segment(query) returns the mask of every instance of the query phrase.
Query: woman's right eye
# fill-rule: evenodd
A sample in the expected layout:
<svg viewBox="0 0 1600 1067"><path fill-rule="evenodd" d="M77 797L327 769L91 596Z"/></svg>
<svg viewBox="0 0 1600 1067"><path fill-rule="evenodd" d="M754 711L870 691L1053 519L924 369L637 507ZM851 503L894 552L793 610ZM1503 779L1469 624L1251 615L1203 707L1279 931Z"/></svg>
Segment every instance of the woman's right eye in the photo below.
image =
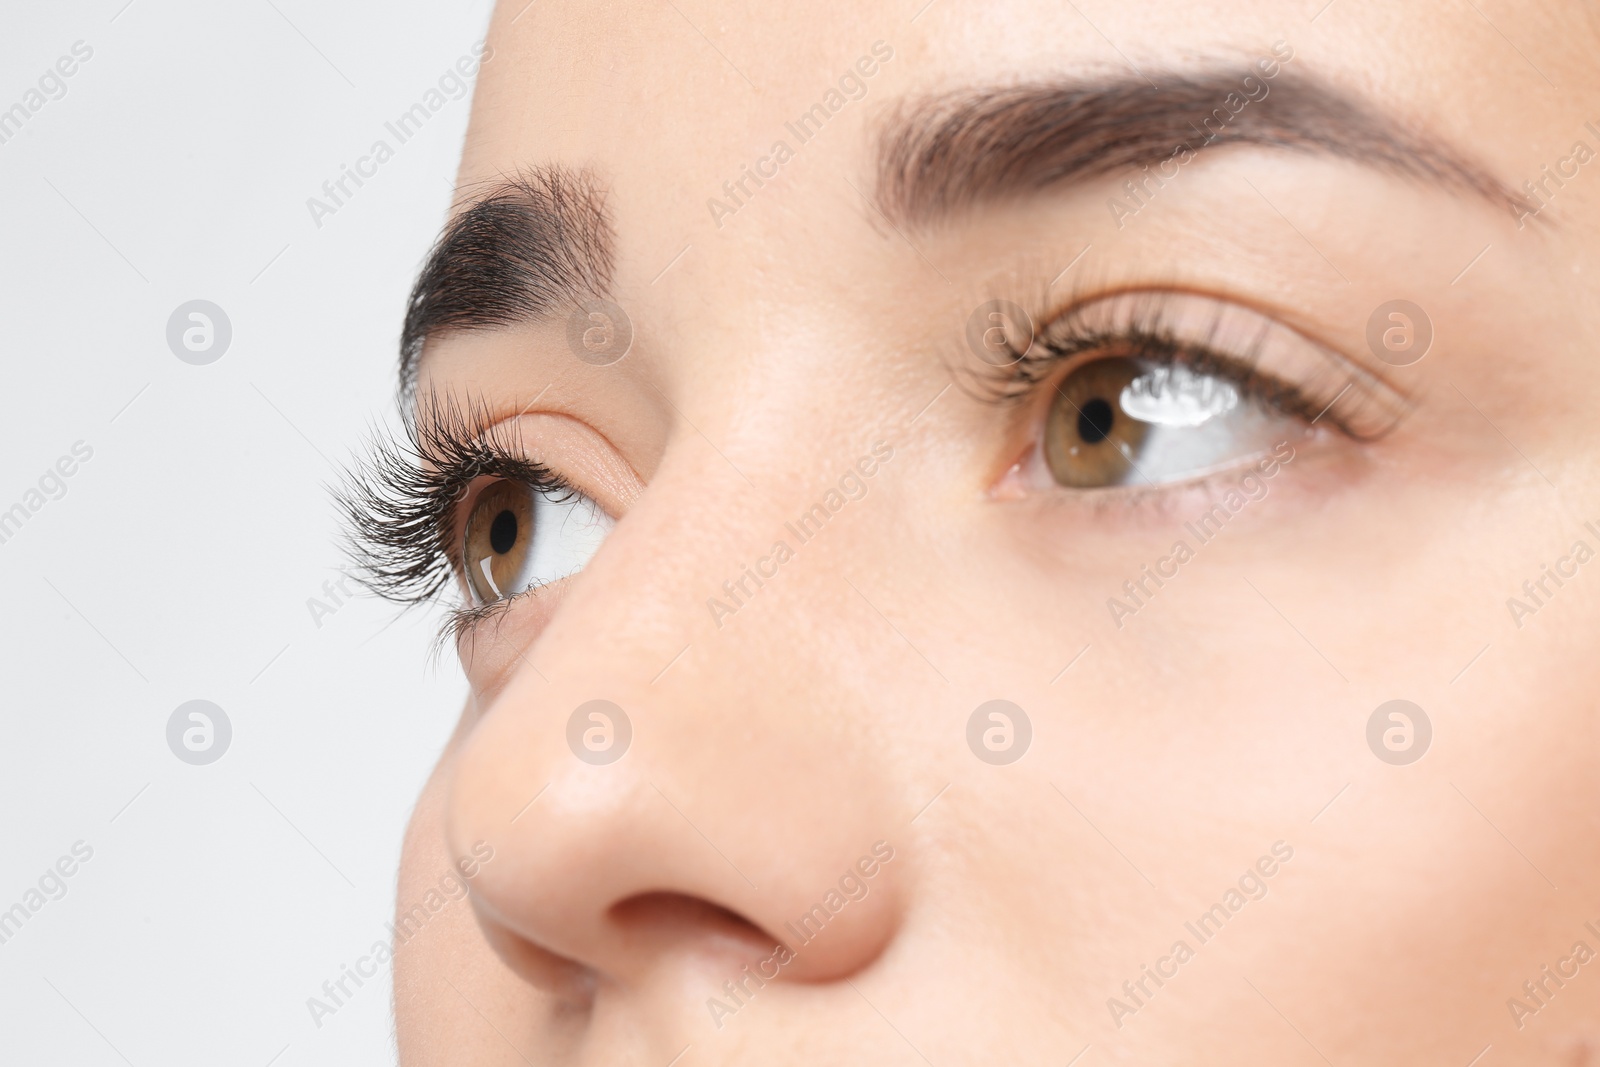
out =
<svg viewBox="0 0 1600 1067"><path fill-rule="evenodd" d="M476 495L468 513L461 554L464 577L474 606L485 606L575 574L589 561L615 522L592 499L572 490L541 491L519 481L504 478L488 485Z"/></svg>

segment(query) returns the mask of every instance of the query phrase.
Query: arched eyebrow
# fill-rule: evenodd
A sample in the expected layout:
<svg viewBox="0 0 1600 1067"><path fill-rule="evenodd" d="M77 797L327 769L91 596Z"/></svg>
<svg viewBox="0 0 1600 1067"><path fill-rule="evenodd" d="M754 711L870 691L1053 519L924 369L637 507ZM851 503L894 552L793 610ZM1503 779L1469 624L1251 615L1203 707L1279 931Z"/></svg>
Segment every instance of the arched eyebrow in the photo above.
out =
<svg viewBox="0 0 1600 1067"><path fill-rule="evenodd" d="M1059 184L1157 165L1187 147L1196 153L1224 145L1253 145L1336 157L1473 196L1514 214L1527 209L1523 199L1468 155L1318 80L1285 75L1269 79L1249 67L1162 76L1037 82L1009 87L963 91L911 101L895 111L881 130L876 201L886 217L909 226L928 226L976 205L1025 196Z"/></svg>
<svg viewBox="0 0 1600 1067"><path fill-rule="evenodd" d="M1194 74L1044 82L964 91L913 100L894 111L879 140L876 200L886 217L914 227L929 225L980 204L1036 194L1052 186L1159 164L1187 145L1194 152L1226 145L1253 145L1333 156L1472 195L1519 217L1532 212L1527 202L1469 156L1313 78L1266 78L1252 68L1220 69ZM550 166L528 170L495 184L451 219L425 263L410 295L401 339L401 386L411 391L425 342L439 333L500 328L537 320L562 303L607 294L613 277L615 238L602 187L587 170Z"/></svg>
<svg viewBox="0 0 1600 1067"><path fill-rule="evenodd" d="M492 329L538 320L562 304L608 292L614 269L614 236L603 190L591 172L552 166L531 169L495 183L451 219L429 255L410 294L401 339L401 388L408 394L414 385L424 344L431 337L444 332Z"/></svg>

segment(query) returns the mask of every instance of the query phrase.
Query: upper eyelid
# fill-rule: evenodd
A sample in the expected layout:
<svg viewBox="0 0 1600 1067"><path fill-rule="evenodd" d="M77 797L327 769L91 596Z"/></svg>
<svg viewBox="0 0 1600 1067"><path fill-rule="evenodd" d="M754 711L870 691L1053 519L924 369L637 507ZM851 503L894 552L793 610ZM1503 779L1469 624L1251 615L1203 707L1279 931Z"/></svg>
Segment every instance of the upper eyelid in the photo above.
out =
<svg viewBox="0 0 1600 1067"><path fill-rule="evenodd" d="M515 477L535 487L571 486L520 448L508 419L492 419L487 403L432 393L403 418L399 431L375 434L367 457L346 469L336 497L347 527L347 549L366 588L379 596L409 607L427 603L448 587L456 573L459 549L454 536L456 512L468 497L468 488L480 475Z"/></svg>
<svg viewBox="0 0 1600 1067"><path fill-rule="evenodd" d="M642 474L613 437L589 420L561 408L533 410L533 404L510 400L493 408L488 400L475 404L478 414L475 432L485 439L515 441L513 451L526 456L574 490L602 504L607 513L617 519L630 508L647 482ZM548 422L577 428L575 433L566 429L542 448L538 442L549 433L529 425ZM491 416L489 412L498 408L502 413ZM563 456L560 462L546 456Z"/></svg>
<svg viewBox="0 0 1600 1067"><path fill-rule="evenodd" d="M469 466L456 459L449 460L439 468L440 474L458 487L453 500L446 502L440 513L439 532L453 552L459 549L458 541L471 507L489 486L500 480L513 480L527 483L537 493L574 491L565 479L539 461L523 456L487 439L479 444L483 451Z"/></svg>

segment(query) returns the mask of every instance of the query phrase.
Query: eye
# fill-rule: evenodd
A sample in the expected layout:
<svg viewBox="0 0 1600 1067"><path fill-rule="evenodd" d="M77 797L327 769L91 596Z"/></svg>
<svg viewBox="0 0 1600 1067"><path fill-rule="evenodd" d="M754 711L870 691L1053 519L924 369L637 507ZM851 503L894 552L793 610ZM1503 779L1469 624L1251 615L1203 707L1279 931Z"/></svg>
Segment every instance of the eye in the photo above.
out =
<svg viewBox="0 0 1600 1067"><path fill-rule="evenodd" d="M475 496L466 521L461 554L463 574L474 606L484 606L575 574L589 561L615 522L590 498L571 490L539 491L517 480L501 479L489 484Z"/></svg>
<svg viewBox="0 0 1600 1067"><path fill-rule="evenodd" d="M1077 304L1039 329L1008 370L1000 396L1037 396L1029 451L1008 478L1008 493L1057 486L1085 490L1125 486L1161 486L1195 480L1248 463L1319 431L1357 441L1374 441L1391 431L1410 409L1408 398L1347 356L1252 308L1198 293L1150 290L1118 293Z"/></svg>
<svg viewBox="0 0 1600 1067"><path fill-rule="evenodd" d="M1156 485L1196 478L1272 450L1281 441L1302 437L1307 431L1305 420L1273 411L1244 397L1238 384L1222 374L1137 357L1115 356L1093 359L1070 372L1056 386L1045 428L1043 452L1051 477L1058 484L1076 489L1142 484Z"/></svg>

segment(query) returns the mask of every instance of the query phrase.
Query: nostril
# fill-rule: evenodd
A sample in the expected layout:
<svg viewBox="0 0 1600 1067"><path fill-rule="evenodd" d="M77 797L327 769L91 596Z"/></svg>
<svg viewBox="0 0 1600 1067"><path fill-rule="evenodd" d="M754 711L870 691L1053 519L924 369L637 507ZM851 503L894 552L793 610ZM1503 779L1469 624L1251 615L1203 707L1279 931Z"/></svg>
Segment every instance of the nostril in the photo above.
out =
<svg viewBox="0 0 1600 1067"><path fill-rule="evenodd" d="M755 923L730 909L696 896L668 891L653 891L634 895L613 905L607 915L629 949L655 958L673 952L689 951L704 956L733 958L741 961L755 953L766 954L771 952L778 939Z"/></svg>
<svg viewBox="0 0 1600 1067"><path fill-rule="evenodd" d="M586 1011L592 1007L599 977L594 969L572 958L555 953L526 939L509 926L478 895L473 900L485 941L505 964L530 984L548 995L567 1010Z"/></svg>
<svg viewBox="0 0 1600 1067"><path fill-rule="evenodd" d="M582 701L508 690L475 725L453 762L445 826L449 849L461 856L477 839L492 842L496 856L473 883L475 910L499 955L516 972L576 1008L605 1001L604 989L681 989L707 978L716 989L725 981L815 984L850 978L880 958L899 928L901 863L886 840L873 841L885 803L840 789L819 808L811 781L778 775L763 795L781 832L741 814L753 762L741 759L734 773L720 776L701 764L706 748L702 734L679 736L672 717L640 715L639 734L622 759L601 766L575 756L564 725ZM786 740L787 756L828 768L836 750L821 740Z"/></svg>

